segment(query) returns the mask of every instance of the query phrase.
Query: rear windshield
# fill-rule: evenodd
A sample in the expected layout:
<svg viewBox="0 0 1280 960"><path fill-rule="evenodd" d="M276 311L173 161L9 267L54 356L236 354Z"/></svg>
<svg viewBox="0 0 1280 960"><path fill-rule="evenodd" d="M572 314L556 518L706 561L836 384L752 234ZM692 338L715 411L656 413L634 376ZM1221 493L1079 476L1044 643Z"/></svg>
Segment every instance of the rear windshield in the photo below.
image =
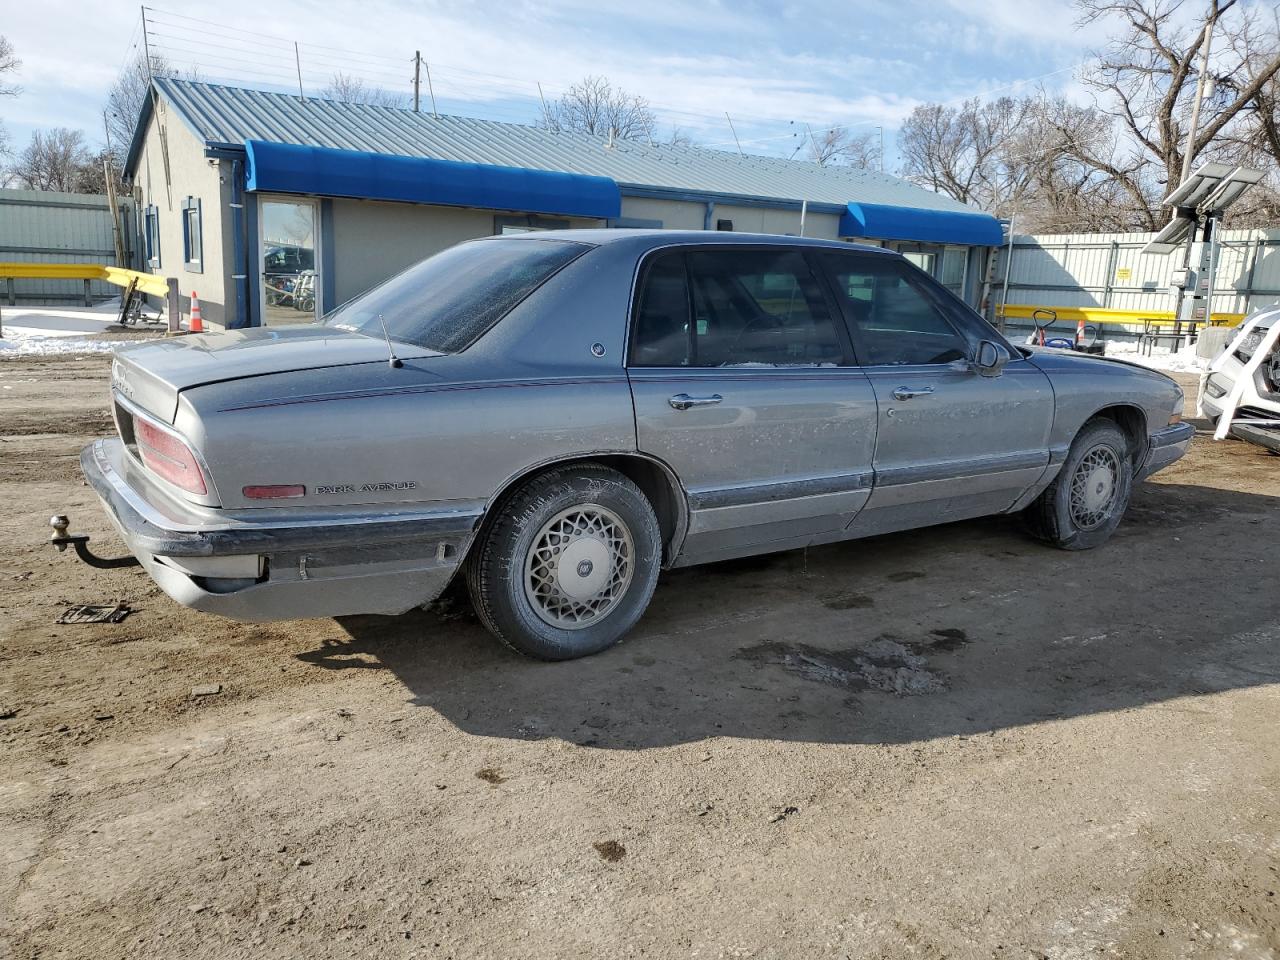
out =
<svg viewBox="0 0 1280 960"><path fill-rule="evenodd" d="M417 264L332 312L324 320L324 324L382 339L383 323L390 338L442 353L458 353L469 346L554 273L591 248L587 245L565 240L498 239L460 244Z"/></svg>

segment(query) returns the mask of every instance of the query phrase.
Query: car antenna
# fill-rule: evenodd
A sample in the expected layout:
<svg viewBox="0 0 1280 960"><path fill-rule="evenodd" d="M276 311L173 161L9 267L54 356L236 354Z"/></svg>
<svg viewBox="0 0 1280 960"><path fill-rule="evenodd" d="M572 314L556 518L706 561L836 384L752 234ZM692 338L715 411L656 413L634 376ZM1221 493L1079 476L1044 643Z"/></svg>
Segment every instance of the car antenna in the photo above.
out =
<svg viewBox="0 0 1280 960"><path fill-rule="evenodd" d="M403 367L403 363L396 355L384 321L383 315L379 313L378 318L388 348L389 356L389 366L392 368L399 368Z"/></svg>

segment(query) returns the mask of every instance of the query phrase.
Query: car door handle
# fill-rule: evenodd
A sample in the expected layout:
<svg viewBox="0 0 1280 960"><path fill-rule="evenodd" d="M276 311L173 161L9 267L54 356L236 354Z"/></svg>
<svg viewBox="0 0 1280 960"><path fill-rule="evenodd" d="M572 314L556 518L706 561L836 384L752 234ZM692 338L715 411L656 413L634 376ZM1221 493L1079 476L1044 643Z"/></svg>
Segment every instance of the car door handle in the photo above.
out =
<svg viewBox="0 0 1280 960"><path fill-rule="evenodd" d="M683 411L693 407L710 406L722 402L722 396L718 394L704 397L694 397L684 393L680 393L669 398L669 404L674 410Z"/></svg>
<svg viewBox="0 0 1280 960"><path fill-rule="evenodd" d="M903 401L922 396L932 395L935 391L933 386L915 387L900 386L893 391L892 396L897 400Z"/></svg>

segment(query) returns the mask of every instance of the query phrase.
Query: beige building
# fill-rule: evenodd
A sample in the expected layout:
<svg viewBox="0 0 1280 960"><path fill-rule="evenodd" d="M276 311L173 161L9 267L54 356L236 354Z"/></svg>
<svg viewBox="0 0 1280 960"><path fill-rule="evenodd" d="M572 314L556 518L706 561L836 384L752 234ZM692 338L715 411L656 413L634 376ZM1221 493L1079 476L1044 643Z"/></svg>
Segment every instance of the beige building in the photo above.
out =
<svg viewBox="0 0 1280 960"><path fill-rule="evenodd" d="M184 300L198 291L206 322L235 327L309 321L428 255L467 239L506 232L573 227L644 227L791 234L879 243L897 248L973 304L979 298L991 248L1002 243L1002 226L991 216L883 173L698 148L619 141L493 122L158 77L137 126L125 173L138 206L139 242L147 270L177 278Z"/></svg>

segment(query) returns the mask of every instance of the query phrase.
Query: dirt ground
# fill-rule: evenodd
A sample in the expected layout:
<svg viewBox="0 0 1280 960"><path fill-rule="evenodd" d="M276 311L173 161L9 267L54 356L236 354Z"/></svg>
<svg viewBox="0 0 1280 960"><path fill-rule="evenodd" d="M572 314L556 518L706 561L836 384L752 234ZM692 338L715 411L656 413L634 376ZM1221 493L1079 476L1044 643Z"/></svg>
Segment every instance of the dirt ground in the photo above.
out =
<svg viewBox="0 0 1280 960"><path fill-rule="evenodd" d="M651 610L624 645L585 661L550 666L516 658L458 612L245 626L179 609L136 570L95 571L45 546L48 515L65 511L104 554L121 549L78 471L77 451L109 430L105 357L0 362L0 942L14 958L454 957L459 958L717 957L1273 958L1280 954L1280 603L1275 574L1280 531L1280 460L1244 444L1197 438L1191 456L1143 487L1111 545L1086 555L1058 552L1025 540L1011 520L995 519L666 574ZM68 603L126 601L138 610L120 625L55 625ZM193 698L193 687L221 683L221 694Z"/></svg>

